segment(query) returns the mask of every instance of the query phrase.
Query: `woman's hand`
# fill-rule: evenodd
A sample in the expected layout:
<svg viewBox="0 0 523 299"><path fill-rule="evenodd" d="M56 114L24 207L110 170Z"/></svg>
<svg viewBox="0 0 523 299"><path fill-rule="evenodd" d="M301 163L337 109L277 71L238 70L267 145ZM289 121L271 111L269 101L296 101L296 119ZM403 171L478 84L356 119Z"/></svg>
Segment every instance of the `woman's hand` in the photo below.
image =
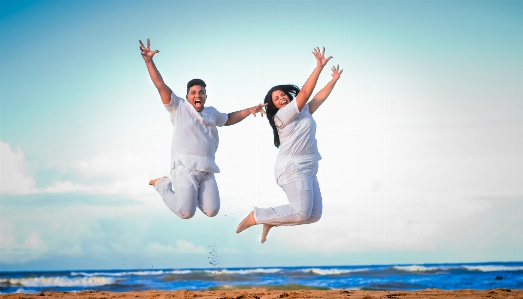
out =
<svg viewBox="0 0 523 299"><path fill-rule="evenodd" d="M324 46L322 51L320 51L319 47L316 47L312 52L315 57L317 61L317 66L320 67L324 67L328 61L333 57L331 56L330 56L327 58L325 58L325 50Z"/></svg>
<svg viewBox="0 0 523 299"><path fill-rule="evenodd" d="M264 104L260 104L251 108L249 112L256 117L256 114L259 113L260 113L262 117L266 114L266 111L262 108L268 105L267 103Z"/></svg>
<svg viewBox="0 0 523 299"><path fill-rule="evenodd" d="M147 47L145 47L141 41L142 40L139 40L140 46L141 54L144 60L147 62L151 61L153 56L157 53L159 53L159 50L150 51L150 41L151 40L147 39Z"/></svg>
<svg viewBox="0 0 523 299"><path fill-rule="evenodd" d="M335 68L334 65L331 70L332 70L332 75L333 79L332 80L336 81L340 78L340 74L344 71L339 69L339 65L338 64Z"/></svg>

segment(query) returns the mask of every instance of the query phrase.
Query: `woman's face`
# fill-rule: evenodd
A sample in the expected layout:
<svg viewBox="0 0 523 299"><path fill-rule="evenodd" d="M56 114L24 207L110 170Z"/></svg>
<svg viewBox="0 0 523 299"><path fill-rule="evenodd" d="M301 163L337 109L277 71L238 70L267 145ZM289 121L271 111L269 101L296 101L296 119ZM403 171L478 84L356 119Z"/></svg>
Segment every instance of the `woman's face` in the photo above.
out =
<svg viewBox="0 0 523 299"><path fill-rule="evenodd" d="M286 106L290 101L290 100L286 93L280 90L275 90L277 91L273 91L271 97L272 97L272 101L275 107L279 109L280 109Z"/></svg>

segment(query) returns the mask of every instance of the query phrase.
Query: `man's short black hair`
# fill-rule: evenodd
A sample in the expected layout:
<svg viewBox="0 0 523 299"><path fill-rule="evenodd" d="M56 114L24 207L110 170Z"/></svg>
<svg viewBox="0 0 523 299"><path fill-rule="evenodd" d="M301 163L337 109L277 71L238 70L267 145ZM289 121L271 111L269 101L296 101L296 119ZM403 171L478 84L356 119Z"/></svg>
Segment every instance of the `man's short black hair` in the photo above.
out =
<svg viewBox="0 0 523 299"><path fill-rule="evenodd" d="M187 84L187 94L189 93L189 89L193 86L196 85L203 86L201 87L206 88L206 84L203 80L199 79L191 79Z"/></svg>

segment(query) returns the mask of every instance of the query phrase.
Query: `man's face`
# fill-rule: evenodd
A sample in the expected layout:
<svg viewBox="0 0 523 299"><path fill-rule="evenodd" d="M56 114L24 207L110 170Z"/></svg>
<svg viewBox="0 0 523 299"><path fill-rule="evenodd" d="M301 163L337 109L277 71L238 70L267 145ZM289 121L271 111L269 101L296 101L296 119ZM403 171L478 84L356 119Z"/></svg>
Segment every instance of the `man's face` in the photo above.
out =
<svg viewBox="0 0 523 299"><path fill-rule="evenodd" d="M204 87L199 85L195 85L191 87L190 88L187 95L186 96L187 101L199 112L201 112L204 108L204 107L206 100L206 92Z"/></svg>

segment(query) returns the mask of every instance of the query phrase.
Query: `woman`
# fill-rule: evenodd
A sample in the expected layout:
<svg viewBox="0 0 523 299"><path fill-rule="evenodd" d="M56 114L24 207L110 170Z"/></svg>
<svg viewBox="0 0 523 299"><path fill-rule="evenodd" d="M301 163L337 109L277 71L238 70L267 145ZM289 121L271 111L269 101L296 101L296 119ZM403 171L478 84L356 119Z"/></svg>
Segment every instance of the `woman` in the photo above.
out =
<svg viewBox="0 0 523 299"><path fill-rule="evenodd" d="M325 49L316 48L313 52L317 62L316 67L301 89L293 85L279 85L270 89L265 98L267 117L273 130L275 146L280 148L275 167L275 176L277 183L285 192L290 203L286 205L267 209L256 208L239 224L236 232L238 233L256 224L263 224L263 230L261 242L265 242L268 232L272 227L282 225L293 225L313 223L320 219L322 211L322 199L317 178L318 162L321 158L317 149L316 134L316 124L312 115L327 98L342 73L338 66L332 68L332 80L308 102L317 82L319 75L326 64L332 57L325 58Z"/></svg>

